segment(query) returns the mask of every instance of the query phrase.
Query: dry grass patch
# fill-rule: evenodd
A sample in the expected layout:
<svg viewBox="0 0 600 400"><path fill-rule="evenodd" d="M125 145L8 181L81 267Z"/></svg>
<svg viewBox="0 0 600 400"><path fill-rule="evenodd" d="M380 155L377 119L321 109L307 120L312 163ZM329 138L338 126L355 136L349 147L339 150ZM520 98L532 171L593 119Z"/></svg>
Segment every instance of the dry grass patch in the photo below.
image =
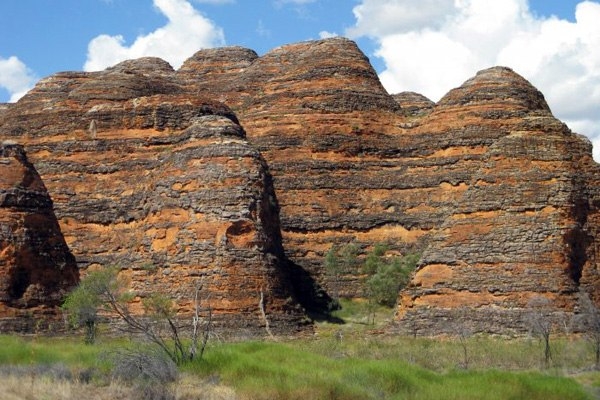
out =
<svg viewBox="0 0 600 400"><path fill-rule="evenodd" d="M57 379L50 377L42 377L6 375L0 375L0 397L4 400L81 400L85 399L104 400L129 400L139 398L141 392L138 387L115 382L105 385L100 385L93 383L83 383ZM233 389L220 384L204 381L197 377L187 376L172 386L173 400L235 400L239 399Z"/></svg>
<svg viewBox="0 0 600 400"><path fill-rule="evenodd" d="M0 392L3 400L79 400L84 399L107 400L125 400L134 398L134 389L116 384L112 384L107 386L96 386L92 384L86 384L61 380L50 377L29 377L9 375L10 376L0 376Z"/></svg>

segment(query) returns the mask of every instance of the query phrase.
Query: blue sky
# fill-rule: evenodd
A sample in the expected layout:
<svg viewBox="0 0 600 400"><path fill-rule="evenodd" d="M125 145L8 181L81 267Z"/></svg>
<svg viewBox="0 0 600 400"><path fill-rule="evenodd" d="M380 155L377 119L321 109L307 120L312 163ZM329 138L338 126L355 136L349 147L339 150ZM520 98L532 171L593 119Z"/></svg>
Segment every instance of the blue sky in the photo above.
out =
<svg viewBox="0 0 600 400"><path fill-rule="evenodd" d="M417 91L436 101L451 88L458 86L481 69L494 65L507 65L522 75L543 91L554 113L574 130L585 134L596 142L600 156L600 18L600 0L258 0L0 0L0 102L14 101L39 79L59 71L102 69L123 59L149 55L161 56L177 68L182 61L201 48L228 45L239 45L251 48L261 54L283 44L333 35L347 36L355 40L376 68L385 87L391 92L406 90Z"/></svg>

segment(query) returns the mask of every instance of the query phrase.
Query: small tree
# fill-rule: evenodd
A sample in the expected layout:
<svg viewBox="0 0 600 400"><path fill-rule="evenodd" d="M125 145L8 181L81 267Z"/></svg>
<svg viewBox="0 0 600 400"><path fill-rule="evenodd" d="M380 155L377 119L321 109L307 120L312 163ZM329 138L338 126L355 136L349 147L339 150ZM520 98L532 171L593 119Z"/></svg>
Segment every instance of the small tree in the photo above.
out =
<svg viewBox="0 0 600 400"><path fill-rule="evenodd" d="M416 266L419 258L418 254L411 254L401 257L393 257L386 259L385 254L388 248L384 245L376 245L371 253L367 254L363 270L366 274L365 285L366 293L369 304L369 311L374 325L375 309L377 304L389 307L393 307L396 304L399 292L409 281L410 275Z"/></svg>
<svg viewBox="0 0 600 400"><path fill-rule="evenodd" d="M595 369L600 369L600 311L587 292L582 292L580 296L580 300L585 336L593 347L595 358Z"/></svg>
<svg viewBox="0 0 600 400"><path fill-rule="evenodd" d="M465 306L461 306L456 310L454 314L451 328L454 335L458 338L462 351L462 368L467 369L469 368L470 361L469 352L469 339L473 334L471 327L466 322L471 309Z"/></svg>
<svg viewBox="0 0 600 400"><path fill-rule="evenodd" d="M363 272L369 276L371 276L375 274L383 262L383 258L388 249L385 244L377 243L371 252L367 254L363 268Z"/></svg>
<svg viewBox="0 0 600 400"><path fill-rule="evenodd" d="M159 347L176 365L195 358L197 351L197 344L199 337L198 325L200 321L199 316L200 309L198 296L201 286L197 287L195 295L196 308L192 323L191 344L186 352L181 336L181 331L176 322L176 314L172 300L161 294L153 294L143 300L144 317L135 316L130 313L128 302L133 297L125 290L126 286L124 281L118 277L118 271L115 267L89 273L68 296L62 308L69 313L69 320L78 321L83 321L86 331L86 339L93 332L87 333L89 325L93 331L94 339L98 320L99 309L117 316L125 324L127 332L140 335ZM205 332L200 357L203 353L211 326L212 314L209 308L209 318L205 326Z"/></svg>
<svg viewBox="0 0 600 400"><path fill-rule="evenodd" d="M336 245L332 245L332 246L326 254L324 260L324 264L325 270L327 274L330 278L333 285L332 292L334 300L339 300L339 294L340 276L342 272L341 264L338 255L338 249Z"/></svg>
<svg viewBox="0 0 600 400"><path fill-rule="evenodd" d="M543 342L544 348L544 367L549 367L552 357L551 345L550 340L553 325L551 313L551 302L546 297L536 296L530 300L527 306L529 310L526 317L532 334L537 337Z"/></svg>
<svg viewBox="0 0 600 400"><path fill-rule="evenodd" d="M119 283L115 280L116 270L109 268L90 272L70 294L66 298L62 306L63 311L67 313L67 320L72 327L83 327L85 334L85 344L91 344L95 343L99 319L99 311L105 303L105 298L104 294L109 291L115 293L120 292Z"/></svg>
<svg viewBox="0 0 600 400"><path fill-rule="evenodd" d="M339 255L340 261L342 265L343 272L350 271L353 273L355 273L359 267L359 261L358 257L359 251L359 246L353 243L351 243L341 247L339 251Z"/></svg>
<svg viewBox="0 0 600 400"><path fill-rule="evenodd" d="M413 255L409 255L402 257L393 257L388 260L382 260L374 273L367 280L367 287L370 295L376 303L389 307L393 307L396 303L399 291L408 284L411 273L415 267L419 256Z"/></svg>

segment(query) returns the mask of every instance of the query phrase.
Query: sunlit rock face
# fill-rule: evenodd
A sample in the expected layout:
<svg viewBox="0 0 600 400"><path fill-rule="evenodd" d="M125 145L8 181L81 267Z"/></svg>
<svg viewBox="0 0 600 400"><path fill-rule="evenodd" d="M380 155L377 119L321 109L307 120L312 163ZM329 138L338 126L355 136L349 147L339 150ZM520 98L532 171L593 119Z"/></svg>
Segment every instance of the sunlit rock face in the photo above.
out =
<svg viewBox="0 0 600 400"><path fill-rule="evenodd" d="M451 333L456 327L456 318L473 332L516 333L527 330L528 306L538 297L546 298L553 309L571 317L578 311L577 301L581 289L596 295L598 282L595 261L598 168L591 158L591 146L588 140L571 132L565 125L553 117L541 93L510 69L497 67L482 71L458 88L451 91L438 103L419 129L434 127L437 133L453 137L454 144L479 149L462 182L455 182L465 187L436 233L430 239L419 266L409 286L401 295L397 316L397 328L428 333Z"/></svg>
<svg viewBox="0 0 600 400"><path fill-rule="evenodd" d="M239 46L198 51L176 71L161 59L147 58L125 62L99 73L63 72L43 80L17 104L0 108L0 138L22 142L49 189L64 236L83 270L109 264L121 264L140 297L156 288L171 293L183 314L191 310L190 293L199 280L206 282L221 322L253 333L266 327L260 308L268 307L283 332L301 328L296 300L308 307L324 306L321 288L351 297L363 295L361 270L347 270L336 283L324 272L323 257L332 245L357 244L360 258L377 243L387 243L393 255L418 251L424 255L408 287L401 293L393 330L432 334L449 332L449 322L459 316L471 330L504 333L523 332L526 306L534 297L546 297L556 312L578 313L577 297L583 290L599 301L596 258L598 215L598 168L591 158L591 144L552 116L542 94L514 71L500 67L483 70L435 104L418 93L387 94L367 58L351 40L338 38L285 45L260 56Z"/></svg>
<svg viewBox="0 0 600 400"><path fill-rule="evenodd" d="M542 93L509 68L497 67L483 70L435 104L420 94L405 92L390 97L381 86L371 66L354 43L340 38L282 46L260 57L248 49L232 48L199 51L178 72L200 92L219 93L220 98L235 109L251 140L260 148L270 165L280 201L284 246L289 257L328 289L335 284L323 273L323 255L334 244L357 243L364 254L377 242L386 242L397 252L422 251L424 257L408 289L400 295L396 328L427 333L448 332L450 325L444 322L467 307L472 331L521 332L526 328L522 318L531 299L538 296L548 298L557 310L572 314L577 312L577 297L582 288L596 297L598 280L594 253L598 169L592 159L590 143L553 117ZM349 271L335 289L344 296L362 296L360 271Z"/></svg>
<svg viewBox="0 0 600 400"><path fill-rule="evenodd" d="M248 143L245 133L230 108L219 102L203 97L190 95L175 78L175 73L167 63L159 59L145 58L126 62L98 73L62 73L42 80L32 91L0 117L0 136L23 143L51 193L62 232L83 274L89 269L118 265L136 296L131 307L141 311L141 300L152 293L164 293L175 300L179 314L183 317L193 312L196 287L202 287L199 300L202 308L212 308L214 327L238 336L266 334L267 323L273 334L293 333L304 329L302 311L293 298L282 247L277 200L268 167L258 150Z"/></svg>

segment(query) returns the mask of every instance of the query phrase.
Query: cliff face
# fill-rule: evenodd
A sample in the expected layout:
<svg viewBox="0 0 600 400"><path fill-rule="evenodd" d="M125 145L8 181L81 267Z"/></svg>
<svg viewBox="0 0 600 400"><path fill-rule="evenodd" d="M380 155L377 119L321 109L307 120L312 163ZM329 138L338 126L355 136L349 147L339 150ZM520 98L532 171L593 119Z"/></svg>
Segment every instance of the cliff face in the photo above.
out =
<svg viewBox="0 0 600 400"><path fill-rule="evenodd" d="M35 168L28 160L22 147L9 142L3 142L0 146L0 327L4 329L23 329L25 325L19 322L19 318L34 311L45 313L50 308L59 304L64 294L78 282L78 272L75 261L66 244L53 211L51 199Z"/></svg>
<svg viewBox="0 0 600 400"><path fill-rule="evenodd" d="M82 269L116 263L123 266L140 295L157 288L178 299L182 313L190 309L189 294L200 279L209 284L213 306L224 322L253 331L262 327L259 299L266 296L270 316L282 330L298 324L300 315L288 299L293 294L309 306L319 302L314 292L315 283L332 288L322 268L323 257L333 244L355 243L364 255L375 243L386 242L395 252L421 251L424 255L408 289L401 294L395 329L433 333L449 331L447 321L468 308L467 322L474 331L506 332L523 330L523 314L530 300L541 295L551 301L557 311L577 312L577 294L584 290L599 302L600 276L596 262L600 170L591 157L591 144L553 117L541 93L511 69L497 67L485 70L450 92L437 104L416 93L387 94L364 54L349 40L338 38L282 46L260 57L252 50L234 47L199 51L176 71L163 61L150 58L128 61L99 73L62 73L43 80L19 103L0 110L0 137L22 141L52 194L62 230ZM336 293L347 296L362 296L359 271L348 271Z"/></svg>
<svg viewBox="0 0 600 400"><path fill-rule="evenodd" d="M400 105L385 91L368 60L352 41L337 38L289 45L275 49L261 57L248 50L233 48L202 50L185 63L177 73L199 93L212 93L232 107L248 133L249 140L260 149L270 166L281 207L281 221L285 252L290 259L328 288L329 283L321 268L323 257L333 243L341 244L355 242L365 251L375 242L390 241L395 248L405 250L416 245L418 240L431 228L431 224L417 224L415 217L402 211L415 203L412 194L400 195L412 189L410 183L396 178L404 168L398 161L406 150L402 137ZM357 271L349 271L340 290L343 295L362 295L362 290L357 281ZM308 293L312 283L302 284L303 276L296 275L299 293Z"/></svg>
<svg viewBox="0 0 600 400"><path fill-rule="evenodd" d="M271 166L281 206L284 246L289 257L326 286L331 287L322 269L323 256L332 244L358 243L363 253L376 242L387 242L397 251L423 250L423 260L408 290L401 295L397 327L435 334L451 328L439 322L466 306L474 309L471 324L474 330L501 331L524 329L522 317L529 301L536 296L548 297L559 310L575 312L579 288L596 293L597 272L593 247L597 170L588 140L574 134L551 114L542 94L523 78L507 68L496 67L483 71L435 104L419 94L406 92L391 97L384 91L367 60L351 41L337 39L285 45L261 57L241 47L200 51L177 72L200 92L216 93L232 107ZM349 273L340 291L342 295L361 295L357 274Z"/></svg>
<svg viewBox="0 0 600 400"><path fill-rule="evenodd" d="M13 137L23 142L54 198L56 213L67 242L82 270L118 264L137 296L136 301L153 292L165 293L175 299L181 315L192 312L195 287L202 284L201 303L212 308L218 328L235 328L231 332L239 336L265 333L264 311L273 333L291 333L301 328L302 313L292 298L281 243L277 202L268 168L260 153L247 142L244 131L229 108L216 101L186 95L173 77L174 73L162 60L147 58L123 63L100 73L63 73L43 80L30 93L1 116L0 129L3 137Z"/></svg>
<svg viewBox="0 0 600 400"><path fill-rule="evenodd" d="M473 331L504 333L528 329L523 319L533 298L540 297L548 299L555 309L570 313L575 311L581 279L589 259L595 258L592 254L589 216L594 214L595 195L588 191L595 182L586 180L585 175L598 172L591 156L591 146L588 140L570 132L566 126L552 116L542 94L514 72L505 68L492 68L481 72L460 87L449 92L422 123L420 131L435 127L437 133L449 136L453 149L477 146L480 154L466 171L463 192L449 212L437 233L431 238L410 286L402 295L397 318L401 327L428 333L450 332L454 328L449 322L464 308L469 309L466 324L470 324Z"/></svg>

